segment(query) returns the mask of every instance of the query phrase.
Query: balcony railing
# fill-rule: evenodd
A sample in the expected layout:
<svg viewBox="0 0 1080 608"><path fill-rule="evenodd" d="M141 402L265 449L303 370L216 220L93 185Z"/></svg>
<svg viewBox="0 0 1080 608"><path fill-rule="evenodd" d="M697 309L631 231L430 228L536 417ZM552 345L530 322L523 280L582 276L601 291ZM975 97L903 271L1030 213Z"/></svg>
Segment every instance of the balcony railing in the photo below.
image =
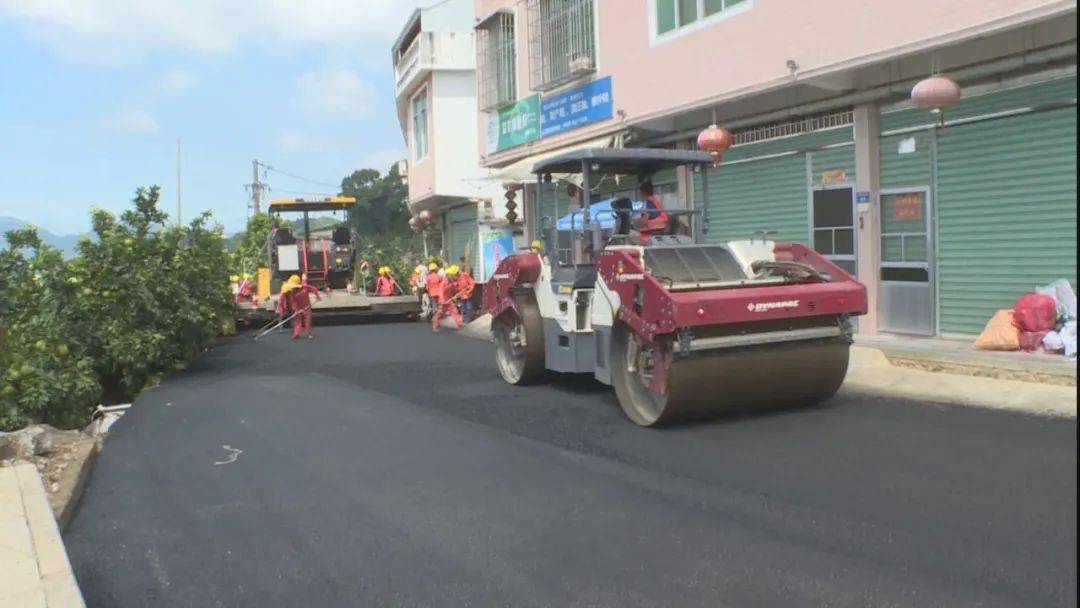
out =
<svg viewBox="0 0 1080 608"><path fill-rule="evenodd" d="M401 55L395 65L396 88L398 94L407 90L417 77L431 70L447 69L452 70L468 70L475 69L475 55L472 31L462 32L421 32Z"/></svg>

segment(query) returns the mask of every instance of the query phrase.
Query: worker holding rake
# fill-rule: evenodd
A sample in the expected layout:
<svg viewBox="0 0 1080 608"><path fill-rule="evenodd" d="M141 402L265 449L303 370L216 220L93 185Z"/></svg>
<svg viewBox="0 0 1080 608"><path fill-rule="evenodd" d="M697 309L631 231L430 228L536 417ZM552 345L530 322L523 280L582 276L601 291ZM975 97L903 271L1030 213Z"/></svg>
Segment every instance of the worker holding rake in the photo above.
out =
<svg viewBox="0 0 1080 608"><path fill-rule="evenodd" d="M297 339L304 333L308 339L313 339L311 303L309 295L314 294L318 300L322 298L317 288L297 275L292 275L283 286L278 303L279 313L283 316L292 314L293 339Z"/></svg>
<svg viewBox="0 0 1080 608"><path fill-rule="evenodd" d="M441 279L438 289L439 293L438 304L434 314L432 325L433 331L439 331L441 319L448 315L452 316L459 328L464 325L461 313L456 303L461 298L458 290L457 281L459 270L455 264L445 270L445 277Z"/></svg>

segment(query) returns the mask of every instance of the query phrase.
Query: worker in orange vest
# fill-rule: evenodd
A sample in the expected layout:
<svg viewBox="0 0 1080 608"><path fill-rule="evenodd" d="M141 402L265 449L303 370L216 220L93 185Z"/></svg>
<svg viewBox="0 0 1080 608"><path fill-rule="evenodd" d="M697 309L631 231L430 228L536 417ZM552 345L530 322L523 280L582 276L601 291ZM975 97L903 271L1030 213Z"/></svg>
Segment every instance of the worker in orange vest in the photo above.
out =
<svg viewBox="0 0 1080 608"><path fill-rule="evenodd" d="M304 333L308 339L313 339L311 303L309 295L314 294L318 300L322 298L317 288L299 276L293 274L282 287L278 302L278 312L283 316L292 314L293 339L297 339Z"/></svg>
<svg viewBox="0 0 1080 608"><path fill-rule="evenodd" d="M468 266L460 268L458 274L456 281L456 285L458 296L458 300L461 304L461 313L466 324L472 320L473 308L471 298L475 289L476 283L470 272Z"/></svg>
<svg viewBox="0 0 1080 608"><path fill-rule="evenodd" d="M389 267L383 266L378 269L378 276L376 284L376 295L383 296L392 296L395 292L395 284L390 273Z"/></svg>
<svg viewBox="0 0 1080 608"><path fill-rule="evenodd" d="M439 274L440 270L438 263L433 262L428 265L428 272L425 281L425 287L428 297L428 306L425 311L425 315L430 318L434 313L438 306L439 294L441 286L442 278Z"/></svg>
<svg viewBox="0 0 1080 608"><path fill-rule="evenodd" d="M648 242L650 236L656 234L665 234L669 227L669 218L659 197L655 195L653 184L644 181L639 187L639 192L641 199L645 204L645 211L635 222L639 238L643 242Z"/></svg>
<svg viewBox="0 0 1080 608"><path fill-rule="evenodd" d="M440 282L438 305L433 318L432 329L437 332L442 318L448 315L453 317L459 328L464 325L460 310L455 302L459 299L457 280L459 269L455 264L445 270L445 276Z"/></svg>

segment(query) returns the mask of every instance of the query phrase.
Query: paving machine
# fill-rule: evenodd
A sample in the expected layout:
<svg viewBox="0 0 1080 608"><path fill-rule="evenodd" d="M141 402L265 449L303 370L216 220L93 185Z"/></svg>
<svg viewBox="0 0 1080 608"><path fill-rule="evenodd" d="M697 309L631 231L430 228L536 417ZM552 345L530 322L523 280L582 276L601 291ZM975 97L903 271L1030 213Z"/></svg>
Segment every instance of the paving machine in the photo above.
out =
<svg viewBox="0 0 1080 608"><path fill-rule="evenodd" d="M315 212L340 211L344 214L357 203L354 197L336 196L314 199L285 198L272 200L269 207L270 214L297 213L302 214L303 237L298 238L293 230L285 228L273 229L268 237L267 250L268 264L274 277L284 280L293 274L306 274L311 283L326 289L344 288L352 278L356 261L356 255L349 228L343 224L332 229L330 237L312 237L310 229L310 214Z"/></svg>
<svg viewBox="0 0 1080 608"><path fill-rule="evenodd" d="M708 242L709 219L707 205L699 211L670 211L665 231L641 236L633 230L639 217L656 212L628 198L595 202L590 186L616 175L644 179L658 171L684 165L701 177L714 163L707 152L651 149L582 149L544 160L534 166L539 190L563 177L581 185L581 201L563 217L545 218L541 228L544 252L520 251L502 261L484 289L483 306L492 315L497 367L507 383L526 384L538 380L548 371L593 374L599 381L614 387L621 408L635 424L652 426L729 411L787 407L816 403L835 394L845 377L855 316L867 313L866 289L845 271L803 244L771 241L765 231L743 241ZM695 180L707 189L707 179Z"/></svg>

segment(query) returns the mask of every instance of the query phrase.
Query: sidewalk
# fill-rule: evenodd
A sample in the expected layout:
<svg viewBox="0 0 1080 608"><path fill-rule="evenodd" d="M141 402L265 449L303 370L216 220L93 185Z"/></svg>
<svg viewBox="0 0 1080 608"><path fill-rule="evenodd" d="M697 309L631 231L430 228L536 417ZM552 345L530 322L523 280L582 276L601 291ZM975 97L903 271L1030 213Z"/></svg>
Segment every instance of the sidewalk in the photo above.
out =
<svg viewBox="0 0 1080 608"><path fill-rule="evenodd" d="M14 466L0 467L0 606L26 608L85 608L84 603L65 550L55 518L36 468L30 463L21 463Z"/></svg>
<svg viewBox="0 0 1080 608"><path fill-rule="evenodd" d="M973 349L970 341L964 340L905 336L890 334L856 335L854 345L881 350L891 363L899 367L915 368L927 371L1069 386L1077 386L1077 363L1061 355L1041 353L984 351Z"/></svg>

